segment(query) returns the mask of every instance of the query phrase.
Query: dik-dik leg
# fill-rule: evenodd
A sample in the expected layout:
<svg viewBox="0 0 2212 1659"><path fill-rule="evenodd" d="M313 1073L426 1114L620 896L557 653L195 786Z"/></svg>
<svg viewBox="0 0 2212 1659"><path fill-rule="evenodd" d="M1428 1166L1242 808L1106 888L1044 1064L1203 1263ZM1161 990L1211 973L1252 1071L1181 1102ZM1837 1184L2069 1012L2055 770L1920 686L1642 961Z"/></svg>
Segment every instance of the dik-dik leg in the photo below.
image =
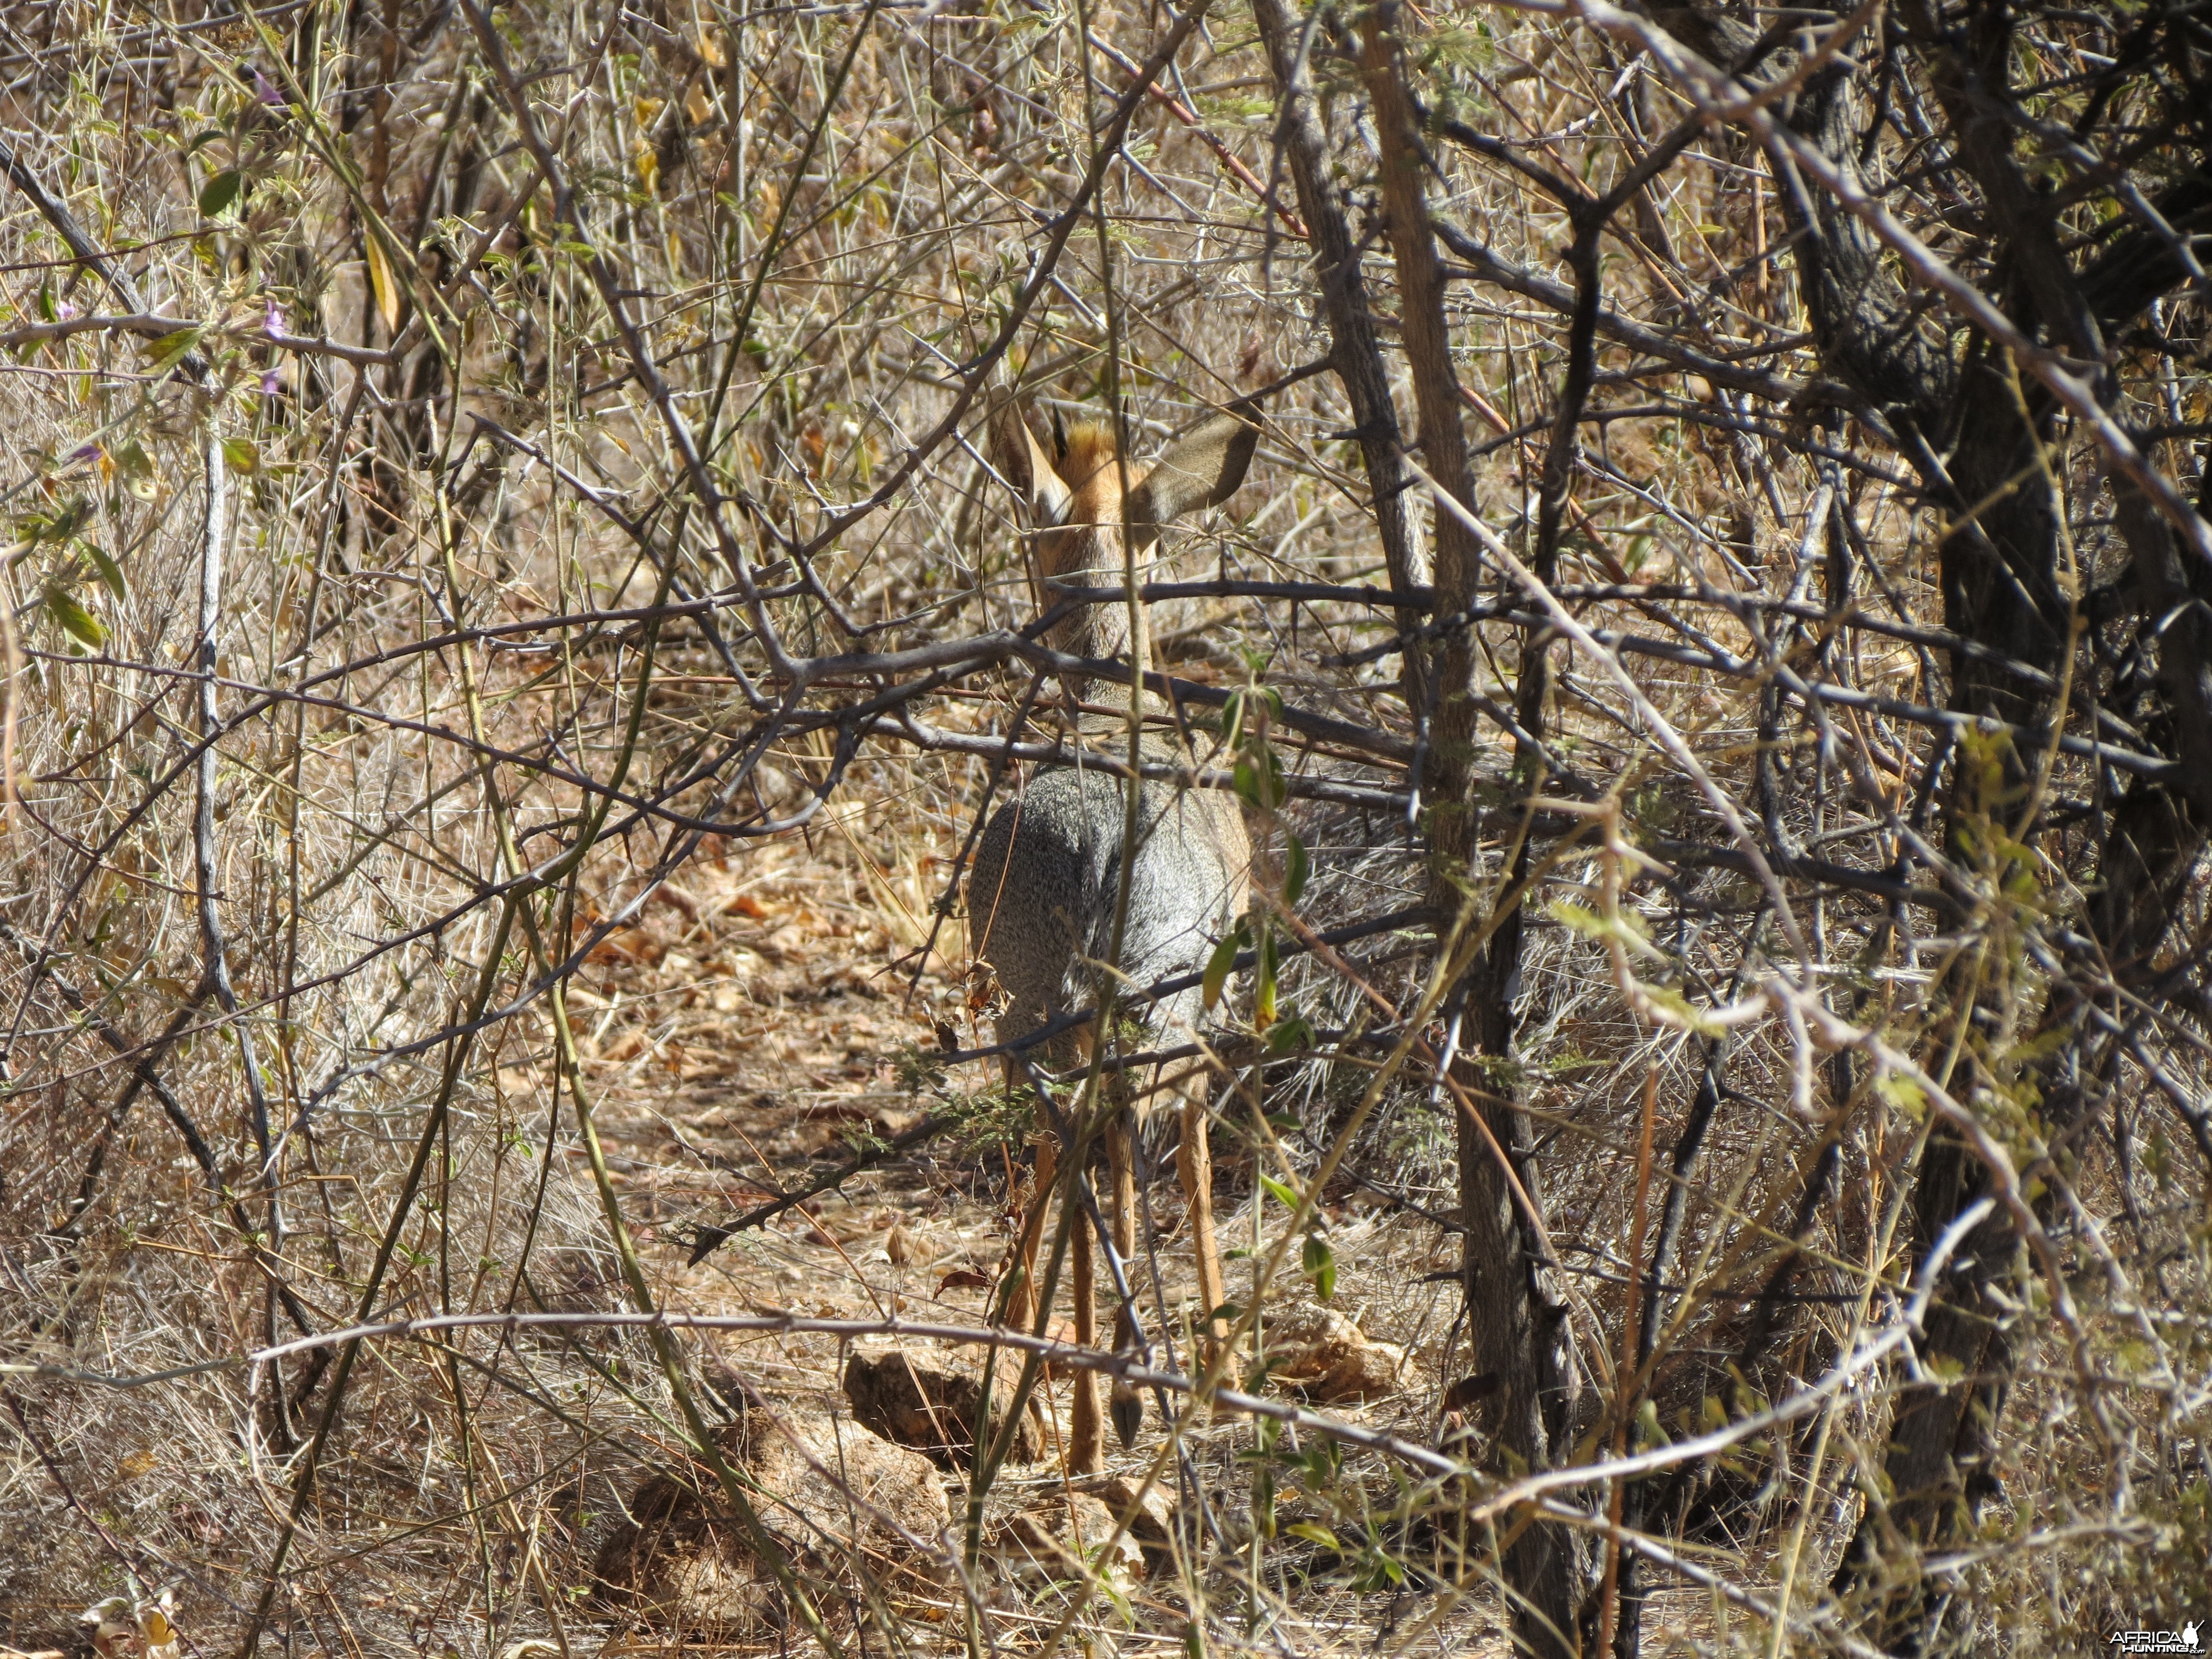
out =
<svg viewBox="0 0 2212 1659"><path fill-rule="evenodd" d="M1074 1304L1075 1341L1087 1350L1097 1346L1097 1315L1093 1227L1071 1184L1067 1202L1075 1206L1067 1221L1073 1233L1070 1256ZM1073 1376L1067 1468L1071 1474L1097 1474L1103 1468L1103 1436L1097 1374L1088 1369L1078 1369Z"/></svg>
<svg viewBox="0 0 2212 1659"><path fill-rule="evenodd" d="M1029 1328L1040 1335L1051 1334L1050 1309L1040 1293L1039 1260L1045 1223L1051 1212L1051 1198L1059 1181L1060 1150L1056 1136L1047 1124L1040 1123L1032 1195L1018 1240L1013 1269L1020 1277L1007 1301L1006 1321L1014 1328ZM1074 1338L1079 1346L1096 1346L1095 1257L1091 1224L1078 1200L1066 1219L1072 1231L1068 1261L1074 1304ZM1086 1370L1075 1372L1066 1459L1071 1473L1092 1474L1103 1468L1103 1436L1096 1374Z"/></svg>
<svg viewBox="0 0 2212 1659"><path fill-rule="evenodd" d="M1121 1265L1122 1282L1117 1288L1134 1296L1134 1221L1136 1197L1132 1138L1133 1117L1125 1093L1117 1076L1115 1105L1104 1134L1110 1178L1110 1215L1113 1249ZM1116 1379L1109 1392L1109 1411L1120 1443L1125 1449L1132 1446L1143 1423L1143 1397L1127 1382ZM1115 1351L1125 1352L1136 1346L1133 1309L1124 1303L1116 1322Z"/></svg>
<svg viewBox="0 0 2212 1659"><path fill-rule="evenodd" d="M1177 1156L1177 1177L1185 1196L1197 1271L1199 1301L1209 1316L1225 1299L1213 1218L1212 1195L1212 1178L1206 1072L1200 1066L1184 1073L1175 1084L1181 1098L1181 1132ZM1202 1334L1209 1351L1225 1334L1219 1322L1208 1318Z"/></svg>
<svg viewBox="0 0 2212 1659"><path fill-rule="evenodd" d="M1095 1231L1093 1218L1079 1195L1086 1169L1072 1170L1063 1205L1070 1207L1063 1222L1071 1231L1070 1267L1076 1344L1088 1350L1097 1347ZM1067 1468L1071 1474L1096 1474L1103 1468L1103 1431L1097 1373L1087 1369L1078 1369L1073 1379ZM1091 1056L1091 1040L1087 1035L1083 1047L1086 1063Z"/></svg>
<svg viewBox="0 0 2212 1659"><path fill-rule="evenodd" d="M1006 1324L1018 1330L1031 1327L1037 1305L1036 1287L1039 1251L1043 1224L1049 1211L1049 1197L1057 1172L1057 1143L1048 1128L1041 1127L1036 1143L1035 1173L1027 1208L1023 1215L1012 1269L1017 1279L1006 1300Z"/></svg>
<svg viewBox="0 0 2212 1659"><path fill-rule="evenodd" d="M1225 1300L1212 1206L1212 1174L1206 1073L1194 1067L1164 1086L1172 1089L1181 1101L1177 1174L1188 1212L1200 1304L1208 1315ZM1133 1293L1135 1183L1132 1130L1135 1117L1123 1089L1109 1121L1105 1138L1111 1182L1111 1230L1114 1246ZM1124 1446L1131 1442L1141 1420L1141 1396L1118 1385L1114 1395L1115 1419ZM1218 1322L1208 1320L1201 1334L1209 1347L1225 1334ZM1133 1331L1122 1328L1116 1331L1117 1348L1133 1343Z"/></svg>
<svg viewBox="0 0 2212 1659"><path fill-rule="evenodd" d="M1182 1099L1178 1173L1190 1217L1201 1302L1208 1313L1221 1304L1224 1295L1212 1213L1210 1154L1204 1072L1188 1073L1172 1085ZM1134 1293L1136 1188L1133 1136L1136 1116L1128 1100L1125 1072L1115 1078L1117 1097L1104 1134L1111 1180L1111 1230L1113 1247L1122 1265L1125 1288ZM1117 1380L1111 1389L1109 1408L1120 1442L1126 1449L1133 1443L1143 1421L1143 1397L1133 1386ZM1115 1350L1124 1352L1138 1346L1133 1309L1125 1305L1117 1323ZM1202 1336L1210 1351L1223 1334L1217 1322L1208 1321Z"/></svg>

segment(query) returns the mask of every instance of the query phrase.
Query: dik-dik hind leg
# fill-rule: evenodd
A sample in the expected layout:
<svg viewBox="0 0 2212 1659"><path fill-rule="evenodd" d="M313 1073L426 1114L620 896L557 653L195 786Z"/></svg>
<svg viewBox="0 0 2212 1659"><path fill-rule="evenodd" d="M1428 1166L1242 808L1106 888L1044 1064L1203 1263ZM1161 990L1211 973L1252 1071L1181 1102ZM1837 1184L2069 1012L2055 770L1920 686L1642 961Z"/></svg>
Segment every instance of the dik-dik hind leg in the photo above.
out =
<svg viewBox="0 0 2212 1659"><path fill-rule="evenodd" d="M1038 1262L1045 1225L1058 1182L1059 1151L1056 1139L1048 1132L1039 1137L1033 1194L1018 1237L1012 1271L1019 1277L1007 1299L1006 1323L1012 1328L1052 1335L1052 1321L1039 1299ZM1088 1370L1075 1372L1066 1464L1073 1474L1097 1474L1103 1467L1103 1438L1096 1375ZM1073 1283L1075 1341L1086 1348L1096 1345L1095 1264L1091 1222L1085 1214L1072 1214L1069 1267Z"/></svg>
<svg viewBox="0 0 2212 1659"><path fill-rule="evenodd" d="M1004 1322L1016 1330L1034 1328L1036 1320L1038 1257L1044 1223L1049 1212L1051 1195L1056 1181L1057 1141L1048 1131L1040 1136L1036 1144L1035 1172L1029 1204L1022 1219L1011 1271L1016 1275L1016 1282L1007 1297Z"/></svg>
<svg viewBox="0 0 2212 1659"><path fill-rule="evenodd" d="M1209 1314L1222 1305L1225 1297L1212 1212L1212 1180L1206 1075L1201 1069L1180 1079L1176 1086L1182 1097L1180 1143L1177 1153L1177 1175L1185 1197L1196 1265L1200 1303ZM1209 1354L1225 1334L1220 1322L1209 1319L1202 1334Z"/></svg>
<svg viewBox="0 0 2212 1659"><path fill-rule="evenodd" d="M1118 1087L1115 1106L1104 1134L1110 1178L1110 1223L1114 1249L1122 1265L1123 1287L1134 1294L1134 1221L1136 1198L1132 1138L1132 1120L1124 1090ZM1127 1449L1133 1444L1143 1422L1143 1398L1130 1384L1117 1379L1110 1389L1109 1409L1121 1444ZM1136 1346L1133 1310L1125 1304L1116 1322L1115 1347L1117 1353Z"/></svg>
<svg viewBox="0 0 2212 1659"><path fill-rule="evenodd" d="M1073 1230L1070 1252L1076 1341L1087 1350L1097 1347L1095 1226L1093 1218L1074 1196L1075 1182L1072 1182L1069 1200L1078 1206L1067 1223ZM1103 1420L1101 1411L1098 1374L1085 1368L1076 1371L1073 1382L1067 1467L1070 1473L1088 1474L1101 1472L1103 1462ZM1113 1160L1115 1127L1121 1115L1111 1103L1119 1073L1106 1078L1109 1113L1106 1130L1109 1166ZM1115 1249L1120 1250L1118 1224L1115 1233ZM1119 1176L1114 1187L1118 1197ZM1086 1041L1085 1059L1091 1058Z"/></svg>
<svg viewBox="0 0 2212 1659"><path fill-rule="evenodd" d="M1103 1468L1103 1436L1097 1373L1082 1368L1074 1372L1067 1463L1070 1474L1097 1474ZM1085 1349L1097 1347L1097 1316L1093 1231L1090 1218L1077 1202L1077 1212L1071 1216L1071 1269L1073 1283L1075 1341Z"/></svg>

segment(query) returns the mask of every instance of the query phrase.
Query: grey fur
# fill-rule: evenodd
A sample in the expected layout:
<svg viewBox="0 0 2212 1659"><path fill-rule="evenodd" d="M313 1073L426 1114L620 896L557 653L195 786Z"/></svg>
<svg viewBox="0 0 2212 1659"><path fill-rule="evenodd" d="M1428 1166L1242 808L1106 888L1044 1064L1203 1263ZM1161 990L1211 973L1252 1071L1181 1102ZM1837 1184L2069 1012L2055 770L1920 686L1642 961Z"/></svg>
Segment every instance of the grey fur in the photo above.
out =
<svg viewBox="0 0 2212 1659"><path fill-rule="evenodd" d="M968 891L975 955L991 963L1009 1001L997 1024L1000 1042L1017 1041L1060 1014L1090 1005L1099 989L1097 964L1114 960L1112 934L1122 866L1127 785L1100 770L1061 768L1039 774L1023 795L1000 806L981 838ZM1199 971L1243 902L1249 847L1234 799L1148 781L1140 796L1139 844L1129 865L1131 886L1118 966L1133 996L1153 982ZM1169 1042L1196 1023L1202 1011L1199 987L1130 1006ZM1065 1067L1080 1053L1079 1033L1070 1031L1050 1044L1052 1062Z"/></svg>

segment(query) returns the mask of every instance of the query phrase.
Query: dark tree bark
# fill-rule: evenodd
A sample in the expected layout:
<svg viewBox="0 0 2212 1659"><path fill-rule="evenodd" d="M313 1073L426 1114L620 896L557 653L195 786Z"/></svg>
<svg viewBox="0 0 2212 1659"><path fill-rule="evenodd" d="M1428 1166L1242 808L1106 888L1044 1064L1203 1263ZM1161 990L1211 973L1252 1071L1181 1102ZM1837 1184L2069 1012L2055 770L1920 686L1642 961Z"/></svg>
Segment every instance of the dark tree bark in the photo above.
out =
<svg viewBox="0 0 2212 1659"><path fill-rule="evenodd" d="M1290 166L1311 249L1333 344L1332 360L1352 406L1387 567L1394 586L1407 589L1425 584L1429 573L1417 562L1407 540L1402 499L1407 478L1399 457L1400 431L1361 267L1360 249L1351 233L1343 198L1328 175L1328 142L1308 69L1308 41L1301 21L1283 0L1252 0L1252 9L1275 78L1279 110L1277 141ZM1409 701L1419 707L1418 688L1409 684Z"/></svg>
<svg viewBox="0 0 2212 1659"><path fill-rule="evenodd" d="M1784 161L1772 168L1775 194L1793 235L1799 287L1823 368L1876 410L1952 524L1938 550L1947 626L1965 644L1951 655L1948 707L2034 732L2061 713L2049 691L1992 665L1990 653L2040 670L2056 684L2080 632L2081 593L2048 454L2056 428L2051 402L1984 337L1948 333L1943 315L1907 284L1872 228ZM1885 61L1863 67L1842 57L1808 77L1786 107L1790 125L1860 190L1884 196L1877 129L1908 73L1932 104L1954 198L1970 202L1988 290L2024 333L2095 368L2110 403L2112 342L2154 300L2193 276L2185 240L2212 213L2202 149L2172 155L2155 197L2078 265L2068 252L2057 198L2022 159L2048 143L2014 86L2026 8L1908 2L1883 42ZM1893 1652L1917 1653L1942 1600L1919 1576L1920 1555L1955 1534L1998 1486L1994 1431L2015 1357L2009 1289L2019 1241L1999 1209L1959 1244L1929 1320L1921 1357L1959 1380L1901 1389L1883 1475L1833 1585L1869 1602L1869 1633ZM2212 823L2212 647L2204 600L2212 577L2180 555L2170 527L2132 488L2120 486L2117 514L2144 615L2156 618L2157 734L2181 763L2171 781L2136 779L2105 822L2097 850L2102 884L2087 919L2100 955L2123 983L2149 970ZM2001 890L2041 759L2029 742L1968 743L1955 758L1944 806L1943 853ZM2023 1028L2061 1039L2033 1071L2044 1145L2065 1148L2111 1076L2116 1050L2088 1016L2094 992L2067 978ZM1949 1010L1928 1036L1932 1060L1955 1048L1951 1091L1971 1104L1997 1078L1977 1030L2018 997L2002 939L1982 955L1969 951L1936 996ZM1987 1188L1988 1173L1955 1134L1940 1127L1929 1134L1910 1200L1918 1251L1924 1253ZM1753 15L1735 6L1686 5L1656 9L1662 26L1716 64L1743 65L1762 47ZM2160 32L2188 27L2172 13L2136 25L2132 61L2115 61L2093 114L2163 50ZM2185 88L2175 107L2136 110L2132 130L2202 128ZM2071 1159L2062 1149L2038 1170L2063 1182ZM1825 1158L1806 1191L1813 1200L1828 1183Z"/></svg>
<svg viewBox="0 0 2212 1659"><path fill-rule="evenodd" d="M1524 856L1500 902L1511 906L1457 999L1471 1042L1454 1062L1455 1079L1485 1121L1462 1108L1457 1150L1464 1232L1462 1272L1474 1370L1498 1380L1491 1410L1499 1443L1522 1468L1550 1468L1567 1440L1579 1373L1564 1297L1540 1239L1546 1191L1528 1121L1504 1082L1513 1057L1522 910L1511 890L1525 870ZM1460 387L1452 363L1441 270L1423 184L1425 164L1415 106L1407 90L1399 6L1385 3L1366 18L1365 70L1380 153L1381 193L1398 283L1401 325L1419 416L1424 468L1441 489L1473 511ZM1431 744L1429 906L1439 918L1460 913L1475 871L1476 648L1472 629L1448 635L1431 665L1436 688ZM1516 1649L1535 1656L1573 1656L1583 1650L1592 1556L1585 1539L1558 1526L1522 1524L1502 1553ZM1437 611L1448 616L1473 607L1483 576L1479 542L1460 519L1438 504L1434 512ZM1569 481L1575 427L1589 380L1587 349L1571 371L1542 490L1552 546ZM1518 712L1522 730L1541 740L1547 636L1534 630L1523 643ZM1538 756L1522 755L1522 773L1533 783L1543 775ZM1513 1164L1510 1180L1492 1146Z"/></svg>
<svg viewBox="0 0 2212 1659"><path fill-rule="evenodd" d="M1826 367L1888 413L1923 480L1954 516L1940 550L1947 626L1961 639L2057 675L2075 640L2080 592L2047 453L2053 434L2052 405L1985 339L1969 338L1954 365L1859 222L1784 177L1777 187L1799 234L1799 272ZM2018 1237L1999 1210L1972 1231L1954 1253L1921 1346L1922 1358L1958 1381L1914 1384L1899 1391L1882 1494L1874 1494L1834 1585L1871 1598L1871 1633L1893 1652L1917 1653L1942 1596L1918 1575L1919 1555L1957 1533L2000 1486L1994 1434L2016 1353L2009 1291ZM2028 179L2016 153L2024 122L2012 84L2017 14L2001 7L1976 8L1961 23L1918 3L1904 9L1904 43L1917 55L1986 222L2000 301L2024 331L2093 364L2106 362L2107 331L2156 292L2154 281L2100 266L2078 277L2065 255L2050 197ZM2202 846L2194 811L2160 784L2138 781L2114 817L2103 851L2106 890L2092 923L2109 961L2137 961L2156 948L2168 914L2142 902L2185 879ZM2011 857L1995 850L2022 811L2039 757L2011 744L1968 747L1956 764L1946 810L1945 850L2001 884ZM1965 954L1942 993L1951 1006L1930 1046L1957 1048L1952 1092L1971 1103L1990 1078L1971 1024L2019 994L2002 969L2002 947ZM1910 1205L1922 1253L1988 1190L1988 1173L1954 1133L1939 1127L1927 1138ZM2078 994L2062 982L2039 1022L2068 1040L2039 1070L2045 1142L2063 1143L2093 1100ZM2211 756L2201 611L2185 606L2190 618L2161 648L2160 676L2200 791ZM1795 111L1797 130L1856 174L1868 110L1861 73L1841 65L1817 76ZM1949 707L2035 731L2057 714L2050 696L1963 649L1952 654ZM2183 592L2168 528L2133 491L2123 491L2123 522L2145 599ZM2178 210L2196 211L2194 191L2175 191ZM2130 236L2136 258L2155 265L2151 249Z"/></svg>

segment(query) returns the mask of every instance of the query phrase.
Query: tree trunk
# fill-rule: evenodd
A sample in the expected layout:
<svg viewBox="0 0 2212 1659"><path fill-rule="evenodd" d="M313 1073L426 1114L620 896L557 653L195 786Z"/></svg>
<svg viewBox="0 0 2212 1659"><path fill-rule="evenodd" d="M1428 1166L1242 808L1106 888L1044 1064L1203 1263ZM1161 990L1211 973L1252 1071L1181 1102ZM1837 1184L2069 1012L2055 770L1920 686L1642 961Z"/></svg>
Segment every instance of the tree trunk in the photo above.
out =
<svg viewBox="0 0 2212 1659"><path fill-rule="evenodd" d="M1462 1109L1457 1147L1465 1235L1462 1269L1475 1371L1496 1377L1492 1419L1510 1460L1529 1470L1548 1468L1570 1432L1567 1420L1578 1374L1565 1308L1540 1244L1544 1188L1528 1120L1501 1082L1512 1065L1521 928L1517 902L1457 999L1473 1045L1462 1047L1454 1079L1485 1116L1480 1125ZM1441 488L1473 510L1458 383L1450 357L1443 281L1423 188L1424 161L1412 102L1404 88L1399 6L1385 0L1366 19L1365 66L1381 155L1382 193L1400 292L1401 328L1418 408L1425 469ZM1429 905L1440 920L1459 912L1476 867L1474 648L1472 629L1456 629L1440 644L1434 661ZM1517 1651L1542 1656L1580 1654L1592 1556L1583 1534L1522 1522L1501 1562ZM1459 519L1440 507L1434 513L1437 612L1449 616L1474 605L1482 578L1480 544ZM1522 729L1541 739L1545 638L1534 633L1522 642ZM1504 1149L1536 1216L1523 1211L1492 1147ZM1522 755L1522 774L1533 783L1543 776L1537 756Z"/></svg>

